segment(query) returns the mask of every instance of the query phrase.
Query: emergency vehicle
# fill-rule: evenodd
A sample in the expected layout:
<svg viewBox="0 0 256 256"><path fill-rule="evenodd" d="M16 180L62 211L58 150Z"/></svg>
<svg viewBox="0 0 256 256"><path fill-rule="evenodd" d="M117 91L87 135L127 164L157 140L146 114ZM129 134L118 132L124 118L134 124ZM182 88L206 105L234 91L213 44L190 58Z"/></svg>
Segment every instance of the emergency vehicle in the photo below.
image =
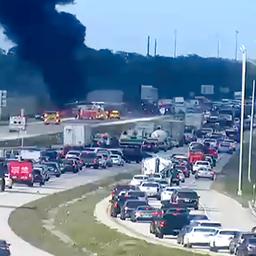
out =
<svg viewBox="0 0 256 256"><path fill-rule="evenodd" d="M31 161L19 161L13 160L8 163L8 167L9 177L13 182L14 183L21 183L26 184L29 186L33 186L34 181L33 172L33 165Z"/></svg>
<svg viewBox="0 0 256 256"><path fill-rule="evenodd" d="M9 121L9 132L14 132L25 131L26 129L26 118L23 116L10 116Z"/></svg>
<svg viewBox="0 0 256 256"><path fill-rule="evenodd" d="M48 112L44 112L44 124L47 125L51 124L55 124L57 125L61 123L61 120L60 113L56 111L46 111Z"/></svg>
<svg viewBox="0 0 256 256"><path fill-rule="evenodd" d="M110 119L120 119L120 112L117 110L111 110L113 111L109 111L109 116L108 114L109 118Z"/></svg>

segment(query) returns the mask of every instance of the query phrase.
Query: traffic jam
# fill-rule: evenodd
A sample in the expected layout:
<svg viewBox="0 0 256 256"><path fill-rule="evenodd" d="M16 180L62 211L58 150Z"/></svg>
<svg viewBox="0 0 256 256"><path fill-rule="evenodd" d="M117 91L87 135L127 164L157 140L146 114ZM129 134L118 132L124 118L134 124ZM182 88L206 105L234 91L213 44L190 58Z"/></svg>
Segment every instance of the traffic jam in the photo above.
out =
<svg viewBox="0 0 256 256"><path fill-rule="evenodd" d="M111 217L116 219L117 223L131 228L135 225L139 225L137 231L145 228L149 235L158 239L166 238L173 241L178 245L188 248L207 249L212 252L221 252L238 255L256 255L256 233L252 230L243 231L236 229L223 227L222 223L209 218L206 211L200 205L200 197L197 191L186 186L187 180L193 180L197 183L202 182L199 180L208 180L212 182L216 179L217 175L215 168L219 160L224 155L231 155L237 150L238 134L238 130L230 127L224 130L215 130L211 127L204 127L188 135L187 141L188 147L182 147L188 151L185 153L175 153L175 149L162 154L155 154L148 158L142 160L141 167L141 174L136 174L127 184L119 184L113 187L111 194L109 213ZM186 130L190 130L189 126Z"/></svg>
<svg viewBox="0 0 256 256"><path fill-rule="evenodd" d="M160 127L137 127L123 131L117 141L110 137L108 133L96 134L90 145L84 146L65 146L42 148L33 147L12 149L4 149L4 156L0 159L5 178L2 184L2 190L10 191L14 186L37 186L42 187L50 180L54 181L65 174L75 175L81 172L85 172L90 169L99 169L103 171L114 166L121 168L131 163L135 163L134 167L141 167L141 173L134 176L128 184L117 185L112 189L111 199L110 216L122 222L146 222L148 233L159 239L171 236L177 239L177 243L185 247L203 246L215 252L224 249L232 254L241 255L247 255L249 251L256 253L256 233L222 228L222 224L210 219L200 206L200 198L198 192L186 186L187 182L193 180L198 183L202 180L208 180L213 183L217 176L215 168L220 158L224 155L231 155L237 150L239 139L239 124L233 117L231 122L229 118L230 114L223 114L225 118L215 118L215 112L203 112L203 124L199 129L190 125L185 127L184 136L175 139L165 130ZM49 112L45 117L48 124L52 118Z"/></svg>

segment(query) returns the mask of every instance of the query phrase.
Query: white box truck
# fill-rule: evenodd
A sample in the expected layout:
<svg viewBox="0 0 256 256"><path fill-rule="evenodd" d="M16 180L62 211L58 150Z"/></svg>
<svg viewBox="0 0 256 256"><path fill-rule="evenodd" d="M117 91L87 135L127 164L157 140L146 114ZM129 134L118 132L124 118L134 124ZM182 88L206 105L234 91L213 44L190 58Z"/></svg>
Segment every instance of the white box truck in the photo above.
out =
<svg viewBox="0 0 256 256"><path fill-rule="evenodd" d="M64 140L63 143L65 145L74 146L78 146L87 145L91 143L92 136L91 129L92 128L87 125L82 125L76 124L78 125L68 125L64 126L63 139Z"/></svg>

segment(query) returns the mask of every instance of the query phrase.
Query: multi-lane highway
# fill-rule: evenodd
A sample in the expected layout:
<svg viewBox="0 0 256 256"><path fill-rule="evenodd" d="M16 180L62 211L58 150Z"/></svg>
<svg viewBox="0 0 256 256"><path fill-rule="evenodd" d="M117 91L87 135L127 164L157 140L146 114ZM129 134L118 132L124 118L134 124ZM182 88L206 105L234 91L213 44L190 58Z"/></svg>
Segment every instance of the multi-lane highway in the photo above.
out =
<svg viewBox="0 0 256 256"><path fill-rule="evenodd" d="M211 220L221 222L224 228L233 228L248 232L255 224L256 219L250 213L249 209L243 207L236 201L216 191L211 189L212 184L214 181L200 179L196 181L193 175L181 186L184 187L196 190L200 197L200 212L204 212ZM108 200L104 200L98 204L96 208L96 216L100 221L113 228L118 228L122 232L132 236L138 237L149 241L150 242L155 242L170 246L177 246L176 239L173 237L166 237L165 239L161 240L157 238L149 232L149 223L133 223L129 220L123 221L118 218L117 219L111 218L109 212L105 209L108 209ZM221 170L230 159L230 155L222 154L215 169L218 174ZM160 207L160 201L153 199L150 200L150 204L155 207ZM195 248L198 250L207 252L209 250L202 247ZM185 148L181 148L175 152L184 153Z"/></svg>
<svg viewBox="0 0 256 256"><path fill-rule="evenodd" d="M25 137L23 138L36 137L42 135L59 133L63 132L63 126L69 124L88 124L92 126L106 126L112 123L113 124L118 124L135 123L139 121L148 121L160 119L163 118L160 116L156 116L154 117L134 118L128 117L124 117L120 120L104 120L106 121L98 120L75 120L74 118L70 118L64 119L60 125L50 125L46 126L42 121L32 121L28 122L26 132L22 132L22 134L16 133L18 132L10 133L9 130L9 126L5 125L0 126L0 141L10 140L14 140L22 137L21 136Z"/></svg>
<svg viewBox="0 0 256 256"><path fill-rule="evenodd" d="M54 193L59 192L75 187L86 184L91 183L104 178L115 175L122 172L128 172L133 170L139 167L135 165L131 164L124 167L113 167L109 169L102 170L88 169L82 171L77 174L68 173L63 175L59 178L53 178L43 187L39 187L15 186L12 190L8 190L4 193L0 193L0 230L1 238L5 239L11 243L11 249L12 255L17 256L22 256L26 255L33 256L49 256L49 254L38 249L27 243L17 236L11 229L8 224L8 220L11 213L14 210L18 207L35 200Z"/></svg>

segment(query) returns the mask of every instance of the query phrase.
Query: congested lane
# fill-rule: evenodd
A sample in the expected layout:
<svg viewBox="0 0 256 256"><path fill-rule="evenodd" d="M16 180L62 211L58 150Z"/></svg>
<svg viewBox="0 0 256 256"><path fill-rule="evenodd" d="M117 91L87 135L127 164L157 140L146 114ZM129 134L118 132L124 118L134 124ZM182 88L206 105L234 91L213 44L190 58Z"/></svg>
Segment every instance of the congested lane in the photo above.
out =
<svg viewBox="0 0 256 256"><path fill-rule="evenodd" d="M119 173L133 171L139 166L135 164L129 164L123 168L117 167L113 167L109 169L97 169L99 170L91 169L85 169L81 171L77 174L68 173L63 175L59 178L51 178L49 182L45 186L41 187L40 186L30 187L19 185L15 185L12 190L7 189L6 192L0 193L0 234L4 234L6 240L11 243L11 247L12 255L19 256L29 255L44 256L48 256L51 255L34 247L17 236L11 229L8 224L8 220L10 215L12 211L21 206L32 201L36 200L48 195L66 190L83 185L97 181L103 179L107 177L113 176Z"/></svg>
<svg viewBox="0 0 256 256"><path fill-rule="evenodd" d="M190 176L181 186L183 188L187 188L195 190L200 195L200 206L198 211L192 210L191 213L203 214L207 215L210 220L220 222L223 228L232 229L237 229L241 231L249 231L255 224L255 218L251 215L249 210L241 207L239 203L232 199L224 195L219 193L211 188L214 181L203 179L196 180L194 176ZM176 237L171 236L167 236L163 239L154 238L156 236L150 233L150 223L142 223L138 222L134 223L129 220L120 220L119 218L115 219L111 219L121 227L122 227L121 232L131 234L135 236L139 236L144 239L150 242L154 241L163 245L178 246L176 239ZM219 174L223 168L231 158L231 154L220 154L215 170ZM170 153L161 153L160 156L163 157L169 156L174 153L183 154L187 152L187 147L175 149ZM157 208L161 208L161 202L155 199L150 198L149 201L150 206ZM205 253L209 252L209 247L196 246L192 248L196 250ZM230 255L224 250L219 250L218 255Z"/></svg>

